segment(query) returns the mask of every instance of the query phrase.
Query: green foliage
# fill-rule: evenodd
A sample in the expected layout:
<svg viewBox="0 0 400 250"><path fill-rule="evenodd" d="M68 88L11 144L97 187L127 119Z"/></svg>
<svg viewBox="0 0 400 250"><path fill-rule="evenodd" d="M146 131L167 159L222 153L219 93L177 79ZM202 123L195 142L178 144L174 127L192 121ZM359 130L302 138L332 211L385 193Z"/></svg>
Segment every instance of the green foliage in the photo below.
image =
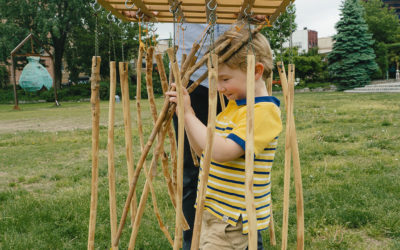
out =
<svg viewBox="0 0 400 250"><path fill-rule="evenodd" d="M117 61L117 75L118 73L118 62L123 61L128 62L133 59L136 59L139 42L138 23L120 23L110 16L108 16L108 12L102 11L97 14L98 20L98 27L97 31L99 51L99 56L102 58L100 71L103 78L109 77L109 61ZM75 26L69 36L70 42L66 47L65 58L68 66L66 67L71 74L70 78L75 83L78 79L79 73L85 73L89 76L91 69L91 62L92 58L95 54L95 46L96 20L94 16L87 19L84 26Z"/></svg>
<svg viewBox="0 0 400 250"><path fill-rule="evenodd" d="M375 55L372 46L374 42L372 39L372 35L368 33L368 27L363 18L363 9L358 0L345 0L341 9L341 18L336 25L337 33L333 38L335 42L333 48L332 52L328 55L329 63L328 67L332 80L338 84L339 89L345 89L363 86L369 83L371 75L378 69L377 64L375 62Z"/></svg>
<svg viewBox="0 0 400 250"><path fill-rule="evenodd" d="M365 11L364 18L368 26L369 31L372 35L372 38L376 41L373 47L375 51L376 57L376 61L379 66L379 70L374 74L374 78L385 78L387 72L389 68L389 62L396 62L396 54L398 57L398 53L394 52L389 52L390 48L388 45L400 42L400 23L398 17L393 9L391 9L385 4L380 0L370 0L368 1L361 1L364 7Z"/></svg>
<svg viewBox="0 0 400 250"><path fill-rule="evenodd" d="M9 78L8 70L7 69L4 65L0 65L0 88L3 88L8 84L10 79Z"/></svg>
<svg viewBox="0 0 400 250"><path fill-rule="evenodd" d="M303 87L309 83L320 82L324 82L328 80L327 65L326 58L322 55L318 55L318 48L312 49L306 54L299 54L297 48L292 48L292 52L290 55L290 48L286 48L283 54L282 54L285 65L286 73L287 71L287 66L291 60L292 60L295 65L296 69L296 78L300 78L303 83ZM276 79L279 75L276 68L274 68L274 75Z"/></svg>
<svg viewBox="0 0 400 250"><path fill-rule="evenodd" d="M289 41L291 33L295 31L297 27L295 20L296 16L296 9L295 5L290 5L287 11L281 14L273 24L272 27L266 27L262 29L261 33L265 35L268 39L272 50L273 50L275 55L277 55L278 60L280 60L280 56L282 46L284 43Z"/></svg>

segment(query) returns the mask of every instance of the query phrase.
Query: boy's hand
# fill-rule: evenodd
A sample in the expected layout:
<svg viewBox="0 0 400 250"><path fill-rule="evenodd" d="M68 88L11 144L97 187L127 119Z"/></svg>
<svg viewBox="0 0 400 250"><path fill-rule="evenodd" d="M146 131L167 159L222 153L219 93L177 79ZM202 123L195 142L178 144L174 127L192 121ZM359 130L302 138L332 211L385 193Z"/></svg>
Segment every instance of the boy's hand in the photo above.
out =
<svg viewBox="0 0 400 250"><path fill-rule="evenodd" d="M183 93L184 109L185 115L191 113L189 114L194 114L194 112L191 106L191 102L189 94L186 89L187 88L183 88ZM169 101L177 104L177 94L176 90L172 90L174 91L168 91L164 94L169 97ZM172 82L171 86L176 88L176 84Z"/></svg>

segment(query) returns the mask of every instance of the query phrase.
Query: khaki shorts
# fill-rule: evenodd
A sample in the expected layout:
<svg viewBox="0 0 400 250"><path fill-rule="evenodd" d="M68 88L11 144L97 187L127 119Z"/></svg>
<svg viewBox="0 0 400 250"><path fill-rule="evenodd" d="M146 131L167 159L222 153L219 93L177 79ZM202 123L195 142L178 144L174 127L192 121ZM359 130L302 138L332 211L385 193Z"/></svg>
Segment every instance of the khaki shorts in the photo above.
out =
<svg viewBox="0 0 400 250"><path fill-rule="evenodd" d="M200 250L218 250L245 249L248 245L248 236L242 233L242 217L240 217L235 227L219 219L210 213L206 210L204 210L202 224L200 239Z"/></svg>

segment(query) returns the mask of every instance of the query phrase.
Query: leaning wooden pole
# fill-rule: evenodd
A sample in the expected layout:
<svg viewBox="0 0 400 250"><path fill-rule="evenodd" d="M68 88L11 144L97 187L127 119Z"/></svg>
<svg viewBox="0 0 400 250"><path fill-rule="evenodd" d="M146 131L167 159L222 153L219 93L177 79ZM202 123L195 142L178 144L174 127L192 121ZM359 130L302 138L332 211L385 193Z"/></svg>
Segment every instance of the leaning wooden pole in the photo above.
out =
<svg viewBox="0 0 400 250"><path fill-rule="evenodd" d="M302 180L300 163L299 150L298 146L296 130L294 116L294 91L295 69L295 64L289 64L289 69L288 69L290 77L288 87L289 87L291 108L291 133L290 137L293 162L294 180L296 196L296 204L297 226L297 249L300 250L304 249L304 214L303 195Z"/></svg>
<svg viewBox="0 0 400 250"><path fill-rule="evenodd" d="M173 249L175 250L180 249L182 244L182 230L181 223L182 219L181 216L183 215L182 206L183 182L183 165L184 143L184 117L183 88L180 74L179 67L176 60L172 60L172 67L176 84L177 97L178 103L177 107L178 115L178 148L177 171L177 178L176 199L176 203L177 207L176 209L175 232L174 244Z"/></svg>
<svg viewBox="0 0 400 250"><path fill-rule="evenodd" d="M217 97L218 66L218 56L212 53L211 59L208 63L209 81L209 105L208 116L207 133L206 146L205 148L202 169L199 179L200 181L198 190L196 211L192 239L191 249L195 250L199 249L199 246L201 229L203 213L205 203L206 189L208 183L208 179L211 162L212 149L214 137L214 133L216 121Z"/></svg>
<svg viewBox="0 0 400 250"><path fill-rule="evenodd" d="M99 56L95 56L92 58L91 89L91 102L92 124L92 171L91 192L90 215L89 223L88 244L88 249L94 249L95 230L96 222L97 207L98 195L98 180L99 140L99 131L100 109L100 98L99 93L100 83L99 85L100 77L100 67L101 59Z"/></svg>
<svg viewBox="0 0 400 250"><path fill-rule="evenodd" d="M271 71L271 73L269 77L268 77L266 82L267 86L267 91L269 96L272 96L272 92L273 76L273 71Z"/></svg>
<svg viewBox="0 0 400 250"><path fill-rule="evenodd" d="M255 56L250 52L247 56L247 67L246 110L246 138L245 163L245 198L246 210L248 222L248 227L249 231L248 236L249 241L248 248L249 250L253 250L257 249L257 222L253 188L254 182L254 124L255 86Z"/></svg>
<svg viewBox="0 0 400 250"><path fill-rule="evenodd" d="M110 64L110 88L109 105L108 128L108 142L107 146L108 156L108 168L109 190L109 197L110 215L111 237L111 245L115 238L117 231L117 221L116 198L116 190L115 175L114 152L114 132L115 110L115 104L116 82L116 62L112 61ZM115 250L118 248L113 248Z"/></svg>
<svg viewBox="0 0 400 250"><path fill-rule="evenodd" d="M132 179L133 181L134 169L133 151L132 142L132 131L131 126L130 103L129 93L128 70L128 62L119 62L120 82L123 108L123 112L125 137L126 159L128 174L129 187L131 187ZM136 198L131 200L131 224L133 225L136 212Z"/></svg>
<svg viewBox="0 0 400 250"><path fill-rule="evenodd" d="M290 98L290 94L288 90L287 79L284 66L282 63L278 62L278 70L280 77L283 91L287 116L286 117L286 124L285 147L285 156L284 179L284 187L283 210L282 235L282 248L283 250L287 249L288 231L289 205L290 180L291 153L290 136L291 133L290 130L291 115L290 113L291 107Z"/></svg>

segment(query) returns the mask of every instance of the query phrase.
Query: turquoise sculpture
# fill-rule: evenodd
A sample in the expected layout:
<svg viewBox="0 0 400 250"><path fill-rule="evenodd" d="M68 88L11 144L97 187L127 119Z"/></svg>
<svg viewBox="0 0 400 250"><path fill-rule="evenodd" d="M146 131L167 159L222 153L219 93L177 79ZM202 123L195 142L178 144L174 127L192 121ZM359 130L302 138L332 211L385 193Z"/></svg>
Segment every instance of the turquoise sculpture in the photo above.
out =
<svg viewBox="0 0 400 250"><path fill-rule="evenodd" d="M39 63L40 57L36 57L30 56L32 57L27 57L29 63L25 66L19 79L19 86L26 91L33 92L40 90L44 87L48 90L53 86L53 81L50 75L44 66Z"/></svg>

